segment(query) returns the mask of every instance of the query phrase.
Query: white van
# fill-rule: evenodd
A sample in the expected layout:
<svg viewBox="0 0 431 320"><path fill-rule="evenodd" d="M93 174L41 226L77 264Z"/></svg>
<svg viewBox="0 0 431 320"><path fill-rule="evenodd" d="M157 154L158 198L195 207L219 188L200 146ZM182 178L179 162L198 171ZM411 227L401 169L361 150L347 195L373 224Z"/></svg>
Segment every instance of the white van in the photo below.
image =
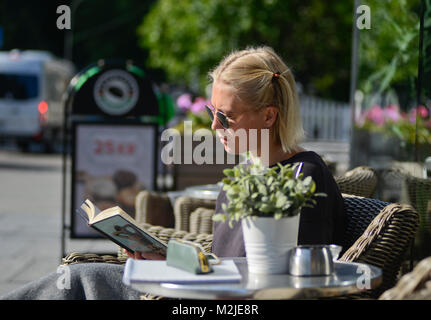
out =
<svg viewBox="0 0 431 320"><path fill-rule="evenodd" d="M63 95L75 71L72 63L55 58L50 52L29 50L23 51L14 50L7 52L0 52L0 140L7 140L14 139L20 148L25 152L28 148L30 142L39 142L49 149L60 140L64 113Z"/></svg>

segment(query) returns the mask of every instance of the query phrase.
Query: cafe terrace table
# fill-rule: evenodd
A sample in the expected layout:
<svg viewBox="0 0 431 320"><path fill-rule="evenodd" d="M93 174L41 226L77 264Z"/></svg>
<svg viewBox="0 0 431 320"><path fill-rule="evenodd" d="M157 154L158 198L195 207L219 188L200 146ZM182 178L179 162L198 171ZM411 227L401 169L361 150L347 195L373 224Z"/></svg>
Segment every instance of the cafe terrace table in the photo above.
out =
<svg viewBox="0 0 431 320"><path fill-rule="evenodd" d="M382 273L380 268L370 265L360 263L334 262L334 274L327 276L292 276L288 274L273 275L249 274L248 271L246 258L233 258L242 276L241 282L233 283L225 283L177 284L162 282L140 282L130 283L131 287L138 291L166 297L192 299L308 299L339 296L347 294L358 293L363 290L375 288L382 282Z"/></svg>
<svg viewBox="0 0 431 320"><path fill-rule="evenodd" d="M223 185L219 184L206 184L208 185L203 185L193 186L186 188L184 194L190 197L191 197L203 199L209 199L216 200L219 193Z"/></svg>
<svg viewBox="0 0 431 320"><path fill-rule="evenodd" d="M204 185L191 186L179 191L172 191L166 192L170 200L173 207L175 206L176 199L182 196L187 196L192 198L201 199L205 199L216 200L219 193L222 187L222 184L208 184Z"/></svg>

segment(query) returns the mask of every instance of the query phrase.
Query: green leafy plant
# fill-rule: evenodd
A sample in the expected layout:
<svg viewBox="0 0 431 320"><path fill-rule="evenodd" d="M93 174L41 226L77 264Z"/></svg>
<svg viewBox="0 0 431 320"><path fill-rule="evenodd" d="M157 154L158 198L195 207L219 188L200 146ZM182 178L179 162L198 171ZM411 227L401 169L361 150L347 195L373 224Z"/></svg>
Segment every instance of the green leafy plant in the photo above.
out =
<svg viewBox="0 0 431 320"><path fill-rule="evenodd" d="M272 167L266 167L262 165L261 161L256 161L255 163L245 166L241 164L231 169L225 169L224 172L225 177L222 181L224 184L223 188L229 201L228 204L223 203L222 208L227 214L218 213L214 215L213 220L225 222L228 218L230 227L232 227L232 223L246 217L273 217L276 219L298 215L303 207L314 207L317 203L314 197L327 195L323 193L316 193L316 187L315 183L310 176L304 178L302 172L296 177L298 164L288 164L284 165L278 164Z"/></svg>

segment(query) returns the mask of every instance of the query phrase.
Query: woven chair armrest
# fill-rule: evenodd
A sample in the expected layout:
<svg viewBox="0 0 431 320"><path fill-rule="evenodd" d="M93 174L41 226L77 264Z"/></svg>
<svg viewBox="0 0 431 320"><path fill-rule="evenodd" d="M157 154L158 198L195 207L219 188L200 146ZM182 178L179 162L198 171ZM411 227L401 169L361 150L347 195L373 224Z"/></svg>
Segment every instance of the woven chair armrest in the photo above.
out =
<svg viewBox="0 0 431 320"><path fill-rule="evenodd" d="M82 253L75 252L68 254L66 257L62 258L62 265L68 265L80 263L107 263L120 264L124 264L126 260L126 258L122 257L117 257L110 255L100 255L92 253Z"/></svg>
<svg viewBox="0 0 431 320"><path fill-rule="evenodd" d="M431 300L431 257L428 257L419 262L414 269L410 272L401 277L401 278L393 288L389 289L382 294L379 298L379 300L425 300L423 299Z"/></svg>
<svg viewBox="0 0 431 320"><path fill-rule="evenodd" d="M417 230L419 223L419 218L417 213L412 206L405 204L389 204L376 216L367 228L351 247L347 250L339 260L347 262L360 262L370 264L381 268L383 272L383 278L382 283L377 289L370 292L375 299L384 291L394 286L405 254Z"/></svg>

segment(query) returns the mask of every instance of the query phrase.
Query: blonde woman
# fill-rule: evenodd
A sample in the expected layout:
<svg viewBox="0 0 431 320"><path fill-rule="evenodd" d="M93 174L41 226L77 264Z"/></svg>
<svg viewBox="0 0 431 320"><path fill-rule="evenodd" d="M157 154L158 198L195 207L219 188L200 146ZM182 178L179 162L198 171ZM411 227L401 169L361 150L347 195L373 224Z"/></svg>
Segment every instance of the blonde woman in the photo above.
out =
<svg viewBox="0 0 431 320"><path fill-rule="evenodd" d="M234 52L225 57L221 62L210 74L212 86L211 106L206 106L212 120L212 128L221 139L227 152L234 153L249 151L252 157L260 157L269 167L278 163L300 163L299 170L306 176L311 176L316 183L317 192L327 193L327 197L318 199L318 204L313 208L306 208L301 212L298 244L341 244L345 226L345 215L343 207L343 200L334 178L322 159L314 152L305 150L299 146L304 136L295 81L291 71L277 54L270 47L258 47ZM240 222L231 229L227 223L217 222L214 226L214 234L212 250L217 256L224 257L245 256L245 251ZM216 213L223 212L221 204L228 201L223 190L217 199ZM240 141L234 133L240 131L245 132L246 138ZM250 143L252 131L257 131L257 143Z"/></svg>

